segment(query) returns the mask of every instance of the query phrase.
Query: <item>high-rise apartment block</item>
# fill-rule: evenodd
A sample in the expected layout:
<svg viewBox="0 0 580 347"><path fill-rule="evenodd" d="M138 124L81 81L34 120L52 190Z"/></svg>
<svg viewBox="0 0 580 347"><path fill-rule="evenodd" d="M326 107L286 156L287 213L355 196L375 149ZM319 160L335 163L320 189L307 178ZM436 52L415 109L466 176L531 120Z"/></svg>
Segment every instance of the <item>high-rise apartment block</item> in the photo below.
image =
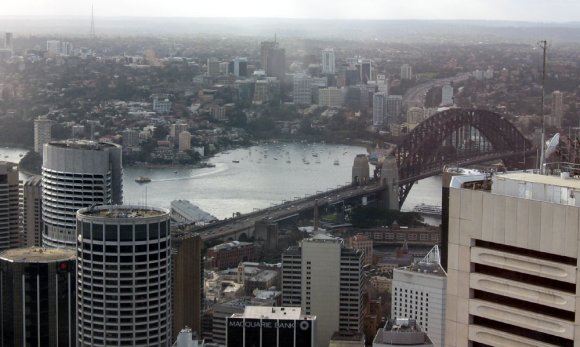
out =
<svg viewBox="0 0 580 347"><path fill-rule="evenodd" d="M325 74L335 74L335 54L333 49L326 49L322 51L322 73Z"/></svg>
<svg viewBox="0 0 580 347"><path fill-rule="evenodd" d="M191 149L191 142L192 136L190 132L188 131L184 131L179 134L179 138L178 147L179 151L187 151Z"/></svg>
<svg viewBox="0 0 580 347"><path fill-rule="evenodd" d="M11 32L7 32L5 33L4 42L4 48L9 50L13 50L13 33Z"/></svg>
<svg viewBox="0 0 580 347"><path fill-rule="evenodd" d="M0 251L20 246L20 220L19 197L20 192L19 187L19 169L16 163L0 161Z"/></svg>
<svg viewBox="0 0 580 347"><path fill-rule="evenodd" d="M226 347L293 347L297 346L304 347L312 347L317 346L315 341L316 323L316 317L302 314L300 308L294 307L278 307L246 306L243 313L236 313L226 319L226 325L227 332L226 337Z"/></svg>
<svg viewBox="0 0 580 347"><path fill-rule="evenodd" d="M323 88L319 89L319 105L334 108L339 108L343 106L344 100L343 90L341 88L333 87L329 87L327 88Z"/></svg>
<svg viewBox="0 0 580 347"><path fill-rule="evenodd" d="M373 127L380 127L384 125L385 118L386 112L386 105L387 97L385 93L379 93L381 92L373 94Z"/></svg>
<svg viewBox="0 0 580 347"><path fill-rule="evenodd" d="M169 210L139 206L105 205L82 209L77 212L78 229L77 248L77 347L114 346L157 346L168 347L172 345L172 336L171 323L172 319L171 300L172 281L171 274L172 263L171 254L170 216Z"/></svg>
<svg viewBox="0 0 580 347"><path fill-rule="evenodd" d="M207 59L207 65L206 69L207 75L212 76L216 76L220 74L220 63L218 59L213 57Z"/></svg>
<svg viewBox="0 0 580 347"><path fill-rule="evenodd" d="M93 205L116 204L121 204L123 191L122 178L122 151L120 146L112 143L101 143L83 140L52 141L44 146L42 173L42 182L43 246L48 247L67 247L74 248L76 244L76 213L79 209Z"/></svg>
<svg viewBox="0 0 580 347"><path fill-rule="evenodd" d="M293 96L294 104L301 105L310 105L312 102L312 90L311 81L310 77L303 74L294 75L294 83Z"/></svg>
<svg viewBox="0 0 580 347"><path fill-rule="evenodd" d="M386 104L386 117L390 120L386 123L389 123L394 120L398 120L400 118L402 111L402 96L400 95L390 95L387 97Z"/></svg>
<svg viewBox="0 0 580 347"><path fill-rule="evenodd" d="M267 76L279 78L277 79L281 81L285 80L286 68L286 62L285 49L276 47L270 49L268 53L267 60L266 72Z"/></svg>
<svg viewBox="0 0 580 347"><path fill-rule="evenodd" d="M401 66L400 76L402 80L409 80L413 79L413 74L411 65L405 64Z"/></svg>
<svg viewBox="0 0 580 347"><path fill-rule="evenodd" d="M234 76L239 77L246 77L248 74L247 68L248 64L247 62L247 58L243 57L236 57L233 61L233 72Z"/></svg>
<svg viewBox="0 0 580 347"><path fill-rule="evenodd" d="M451 106L454 104L453 93L454 93L453 88L451 85L444 85L442 88L442 97L440 106Z"/></svg>
<svg viewBox="0 0 580 347"><path fill-rule="evenodd" d="M560 129L562 125L563 114L564 116L563 105L563 93L559 91L554 91L552 94L552 106L551 111L552 125Z"/></svg>
<svg viewBox="0 0 580 347"><path fill-rule="evenodd" d="M30 248L17 248L4 251L0 255L0 302L2 309L0 316L0 346L25 346L72 347L76 346L75 337L76 326L75 291L76 284L75 279L76 260L74 251L61 249L48 249L34 247Z"/></svg>
<svg viewBox="0 0 580 347"><path fill-rule="evenodd" d="M388 94L388 80L386 76L387 75L381 74L379 75L377 75L377 85L378 91L386 94L387 96Z"/></svg>
<svg viewBox="0 0 580 347"><path fill-rule="evenodd" d="M497 174L492 177L483 174L452 177L449 190L448 273L445 346L576 346L580 338L580 297L579 274L580 228L580 182L563 169L562 176L550 176L521 172Z"/></svg>
<svg viewBox="0 0 580 347"><path fill-rule="evenodd" d="M270 50L278 46L277 42L271 41L262 41L261 44L260 50L261 56L260 55L261 68L262 70L266 70L268 65L268 61L269 55Z"/></svg>
<svg viewBox="0 0 580 347"><path fill-rule="evenodd" d="M291 247L282 254L282 301L284 306L300 306L305 314L317 316L316 339L318 346L327 346L335 331L351 331L358 332L362 331L363 317L364 316L362 294L363 279L362 275L363 257L363 252L350 249L344 247L342 239L322 234L317 234L311 238L302 240L300 247Z"/></svg>
<svg viewBox="0 0 580 347"><path fill-rule="evenodd" d="M43 149L44 144L51 142L51 133L52 121L45 116L39 116L34 122L34 151L42 155Z"/></svg>
<svg viewBox="0 0 580 347"><path fill-rule="evenodd" d="M35 246L40 247L42 244L42 176L32 176L22 185L21 206L22 240L22 245L29 247Z"/></svg>
<svg viewBox="0 0 580 347"><path fill-rule="evenodd" d="M403 317L415 320L436 346L445 346L444 336L445 332L445 304L447 278L446 273L442 267L438 246L435 246L423 259L410 266L394 269L392 283L391 317Z"/></svg>
<svg viewBox="0 0 580 347"><path fill-rule="evenodd" d="M360 81L364 84L365 84L370 80L372 79L372 60L370 59L361 59L359 60L360 72Z"/></svg>

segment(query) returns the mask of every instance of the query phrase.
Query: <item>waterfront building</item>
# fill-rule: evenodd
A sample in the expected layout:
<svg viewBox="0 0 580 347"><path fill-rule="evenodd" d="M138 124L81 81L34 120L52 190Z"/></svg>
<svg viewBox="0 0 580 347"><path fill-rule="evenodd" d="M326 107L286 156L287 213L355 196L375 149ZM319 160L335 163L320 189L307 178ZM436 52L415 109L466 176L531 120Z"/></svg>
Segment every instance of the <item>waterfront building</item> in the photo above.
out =
<svg viewBox="0 0 580 347"><path fill-rule="evenodd" d="M454 104L453 93L453 88L452 86L447 84L442 87L442 97L440 106L451 106Z"/></svg>
<svg viewBox="0 0 580 347"><path fill-rule="evenodd" d="M172 342L171 322L172 318L171 301L172 279L171 243L169 210L139 206L104 205L82 209L77 212L78 229L77 248L77 314L77 346L82 347L113 346L171 346Z"/></svg>
<svg viewBox="0 0 580 347"><path fill-rule="evenodd" d="M204 285L204 267L202 250L203 248L203 241L198 234L194 234L188 231L180 231L174 230L171 235L172 284L172 324L173 340L179 334L181 329L188 327L200 337L202 333L201 328L201 315L203 307Z"/></svg>
<svg viewBox="0 0 580 347"><path fill-rule="evenodd" d="M171 124L170 127L170 131L169 135L173 138L175 139L179 137L179 133L180 135L183 131L187 131L189 129L189 125L186 123L182 122L178 122L174 124Z"/></svg>
<svg viewBox="0 0 580 347"><path fill-rule="evenodd" d="M202 210L198 207L194 205L190 202L186 200L173 200L170 206L171 218L178 223L186 223L184 224L199 223L204 224L217 219L210 214Z"/></svg>
<svg viewBox="0 0 580 347"><path fill-rule="evenodd" d="M412 68L411 66L407 64L402 64L400 74L401 80L409 80L413 79L413 75Z"/></svg>
<svg viewBox="0 0 580 347"><path fill-rule="evenodd" d="M20 219L19 198L20 192L19 171L18 164L4 161L0 161L0 223L0 251L20 246Z"/></svg>
<svg viewBox="0 0 580 347"><path fill-rule="evenodd" d="M368 265L372 265L373 261L373 240L368 238L366 235L359 233L347 239L347 246L352 249L361 251L363 254L363 266Z"/></svg>
<svg viewBox="0 0 580 347"><path fill-rule="evenodd" d="M22 185L21 206L22 239L22 245L29 247L35 246L40 247L42 243L42 177L38 175L39 176L32 176Z"/></svg>
<svg viewBox="0 0 580 347"><path fill-rule="evenodd" d="M379 328L372 345L374 347L434 347L439 345L435 344L429 339L428 335L423 332L415 320L406 318L395 318L388 321L383 328Z"/></svg>
<svg viewBox="0 0 580 347"><path fill-rule="evenodd" d="M303 74L296 74L293 78L293 98L294 104L301 105L310 105L312 102L312 93L311 78Z"/></svg>
<svg viewBox="0 0 580 347"><path fill-rule="evenodd" d="M191 144L192 136L190 132L188 131L184 131L179 134L178 150L181 151L186 151L191 150Z"/></svg>
<svg viewBox="0 0 580 347"><path fill-rule="evenodd" d="M139 133L141 133L137 130L131 129L126 129L126 130L122 132L122 144L125 149L128 148L135 147L139 146L140 142Z"/></svg>
<svg viewBox="0 0 580 347"><path fill-rule="evenodd" d="M282 302L284 306L300 306L305 314L316 316L318 321L316 332L316 339L318 346L327 346L333 334L337 331L348 331L361 332L364 314L363 310L362 289L363 284L362 269L363 254L359 251L345 248L342 239L323 234L317 234L311 238L302 240L300 247L291 247L282 254Z"/></svg>
<svg viewBox="0 0 580 347"><path fill-rule="evenodd" d="M84 140L53 141L44 146L42 173L42 185L43 247L69 247L74 248L76 244L76 213L79 209L93 205L114 204L121 204L123 195L122 174L122 151L120 146L112 143L102 143Z"/></svg>
<svg viewBox="0 0 580 347"><path fill-rule="evenodd" d="M387 97L385 93L375 93L373 96L373 126L378 128L383 126L385 118L386 110L386 103Z"/></svg>
<svg viewBox="0 0 580 347"><path fill-rule="evenodd" d="M34 151L42 155L43 150L43 146L51 141L51 133L52 121L47 118L47 116L40 116L34 120Z"/></svg>
<svg viewBox="0 0 580 347"><path fill-rule="evenodd" d="M338 108L342 107L344 101L342 89L335 87L330 87L326 88L319 88L319 106L324 106L334 108Z"/></svg>
<svg viewBox="0 0 580 347"><path fill-rule="evenodd" d="M335 74L335 54L333 49L324 49L322 52L322 74L328 74L332 75Z"/></svg>
<svg viewBox="0 0 580 347"><path fill-rule="evenodd" d="M232 242L223 243L209 248L206 256L208 268L224 269L237 267L240 262L245 261L254 261L257 259L255 245L250 242L230 241Z"/></svg>
<svg viewBox="0 0 580 347"><path fill-rule="evenodd" d="M246 306L243 313L235 313L228 317L226 321L227 330L226 335L226 347L233 347L312 347L317 346L315 341L316 321L316 317L302 314L301 309L297 307L278 307Z"/></svg>
<svg viewBox="0 0 580 347"><path fill-rule="evenodd" d="M75 336L76 326L75 301L75 274L76 264L74 251L62 249L47 249L35 247L10 249L0 253L0 304L2 308L0 319L0 347L23 346L66 347L76 347Z"/></svg>
<svg viewBox="0 0 580 347"><path fill-rule="evenodd" d="M491 176L484 174L470 174L452 177L449 190L448 235L446 331L445 346L493 345L514 346L577 346L580 327L579 309L580 291L578 269L580 230L578 219L580 212L580 180L572 178L563 166L563 174L557 176L541 175L523 172L510 172Z"/></svg>
<svg viewBox="0 0 580 347"><path fill-rule="evenodd" d="M445 302L447 279L446 273L442 267L438 246L434 246L432 250L421 260L407 267L393 269L392 289L391 294L391 317L406 317L414 319L421 328L429 337L435 346L445 346Z"/></svg>

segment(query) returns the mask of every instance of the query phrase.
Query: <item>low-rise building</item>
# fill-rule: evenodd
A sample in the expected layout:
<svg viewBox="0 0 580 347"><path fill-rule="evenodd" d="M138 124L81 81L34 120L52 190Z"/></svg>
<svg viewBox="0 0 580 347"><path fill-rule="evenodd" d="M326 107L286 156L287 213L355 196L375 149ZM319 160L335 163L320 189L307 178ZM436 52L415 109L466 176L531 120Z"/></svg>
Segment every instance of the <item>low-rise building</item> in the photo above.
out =
<svg viewBox="0 0 580 347"><path fill-rule="evenodd" d="M394 319L390 320L386 323L384 328L379 329L373 342L373 347L433 347L434 345L426 334L422 331L420 326L412 319L402 318L404 319Z"/></svg>
<svg viewBox="0 0 580 347"><path fill-rule="evenodd" d="M256 250L254 244L249 242L232 241L232 242L225 243L209 248L207 254L207 260L208 268L226 269L228 268L237 267L240 262L245 261L253 261L257 259L256 254Z"/></svg>

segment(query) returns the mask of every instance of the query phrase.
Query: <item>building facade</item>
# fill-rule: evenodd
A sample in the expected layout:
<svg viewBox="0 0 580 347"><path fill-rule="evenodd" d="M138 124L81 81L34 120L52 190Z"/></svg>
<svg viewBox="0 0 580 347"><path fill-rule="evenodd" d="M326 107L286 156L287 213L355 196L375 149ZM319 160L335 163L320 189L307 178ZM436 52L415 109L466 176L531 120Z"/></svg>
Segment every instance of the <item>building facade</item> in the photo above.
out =
<svg viewBox="0 0 580 347"><path fill-rule="evenodd" d="M0 347L23 346L76 347L75 334L76 329L75 310L75 272L76 264L74 251L62 249L45 249L36 247L5 250L0 255L0 298L2 310L0 317Z"/></svg>
<svg viewBox="0 0 580 347"><path fill-rule="evenodd" d="M575 178L541 175L522 172L512 172L491 177L481 174L452 177L449 190L449 214L447 275L448 273L445 346L478 346L493 345L516 346L576 346L580 338L579 304L580 300L579 271L580 229L578 219L580 212L580 182Z"/></svg>
<svg viewBox="0 0 580 347"><path fill-rule="evenodd" d="M319 105L334 108L339 108L343 106L343 90L336 87L329 87L327 88L323 88L319 89Z"/></svg>
<svg viewBox="0 0 580 347"><path fill-rule="evenodd" d="M190 132L188 131L184 131L179 134L178 149L180 151L184 151L191 150L191 144L192 136Z"/></svg>
<svg viewBox="0 0 580 347"><path fill-rule="evenodd" d="M325 74L331 74L331 75L335 74L335 54L333 49L324 49L322 52L322 73Z"/></svg>
<svg viewBox="0 0 580 347"><path fill-rule="evenodd" d="M341 239L322 234L318 234L311 238L302 240L300 247L290 248L282 254L282 302L284 306L300 306L305 314L318 316L316 339L318 346L327 346L333 334L337 331L348 331L361 332L364 314L363 310L362 289L363 282L362 273L362 265L363 257L362 252L345 248Z"/></svg>
<svg viewBox="0 0 580 347"><path fill-rule="evenodd" d="M39 116L34 122L34 151L42 155L43 153L43 146L51 141L51 133L52 121L45 116Z"/></svg>
<svg viewBox="0 0 580 347"><path fill-rule="evenodd" d="M42 180L43 246L48 247L67 247L74 248L76 244L76 210L93 205L116 204L122 204L122 152L120 146L110 143L102 143L80 140L55 141L45 145L43 154Z"/></svg>
<svg viewBox="0 0 580 347"><path fill-rule="evenodd" d="M157 346L168 347L172 345L171 274L171 248L170 219L168 210L138 206L105 205L82 209L77 212L78 227L77 256L77 347L114 346Z"/></svg>
<svg viewBox="0 0 580 347"><path fill-rule="evenodd" d="M391 317L402 317L414 319L421 328L436 346L445 346L445 324L446 292L447 276L441 264L438 246L435 246L428 255L421 260L407 267L399 268L393 270L391 297Z"/></svg>
<svg viewBox="0 0 580 347"><path fill-rule="evenodd" d="M405 64L401 66L401 68L400 75L402 80L409 80L413 79L412 67L410 65L406 64Z"/></svg>
<svg viewBox="0 0 580 347"><path fill-rule="evenodd" d="M312 102L312 93L311 78L303 74L296 74L294 77L293 87L294 85L293 94L293 98L294 104L301 105L310 105Z"/></svg>
<svg viewBox="0 0 580 347"><path fill-rule="evenodd" d="M301 314L301 309L296 307L276 307L246 306L243 313L232 314L226 321L226 347L233 347L312 347L317 346L315 341L316 323L316 317Z"/></svg>
<svg viewBox="0 0 580 347"><path fill-rule="evenodd" d="M386 94L381 92L373 94L373 127L381 127L384 125L384 121L386 112Z"/></svg>
<svg viewBox="0 0 580 347"><path fill-rule="evenodd" d="M453 87L450 85L444 85L442 88L442 95L441 106L450 106L454 104L453 95Z"/></svg>
<svg viewBox="0 0 580 347"><path fill-rule="evenodd" d="M218 245L217 245L208 249L206 259L207 257L207 262L208 268L224 269L237 267L240 262L247 261L253 261L257 259L256 253L256 249L253 243L236 241L232 241Z"/></svg>
<svg viewBox="0 0 580 347"><path fill-rule="evenodd" d="M16 163L0 161L0 223L0 251L20 246L20 220L19 197L20 193L19 184L19 169Z"/></svg>
<svg viewBox="0 0 580 347"><path fill-rule="evenodd" d="M22 245L28 247L36 246L39 247L42 245L42 176L32 176L26 181L22 187L21 206L22 241Z"/></svg>
<svg viewBox="0 0 580 347"><path fill-rule="evenodd" d="M399 119L401 115L402 111L402 96L400 95L390 95L387 97L386 104L386 117L388 118L388 122L386 123L391 123L391 121L395 121Z"/></svg>

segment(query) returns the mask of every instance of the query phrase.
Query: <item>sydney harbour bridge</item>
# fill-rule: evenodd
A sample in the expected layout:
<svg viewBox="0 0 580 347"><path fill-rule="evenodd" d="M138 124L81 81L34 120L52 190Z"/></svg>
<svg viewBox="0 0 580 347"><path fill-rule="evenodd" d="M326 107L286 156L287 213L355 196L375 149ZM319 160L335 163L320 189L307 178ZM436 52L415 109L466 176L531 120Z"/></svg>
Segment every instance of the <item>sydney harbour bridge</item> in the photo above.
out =
<svg viewBox="0 0 580 347"><path fill-rule="evenodd" d="M536 149L529 140L524 137L514 125L501 115L490 111L455 108L436 113L416 126L386 158L375 174L375 179L360 181L353 176L353 184L324 192L320 192L304 198L285 202L279 205L193 229L201 234L203 239L238 239L243 233L245 237L253 235L257 224L266 222L273 223L298 216L303 213L312 213L313 209L343 203L346 199L350 202L363 201L373 201L379 206L389 209L400 209L414 184L421 179L440 174L445 166L466 166L501 159L508 169L521 168L532 163L531 157L536 155Z"/></svg>

